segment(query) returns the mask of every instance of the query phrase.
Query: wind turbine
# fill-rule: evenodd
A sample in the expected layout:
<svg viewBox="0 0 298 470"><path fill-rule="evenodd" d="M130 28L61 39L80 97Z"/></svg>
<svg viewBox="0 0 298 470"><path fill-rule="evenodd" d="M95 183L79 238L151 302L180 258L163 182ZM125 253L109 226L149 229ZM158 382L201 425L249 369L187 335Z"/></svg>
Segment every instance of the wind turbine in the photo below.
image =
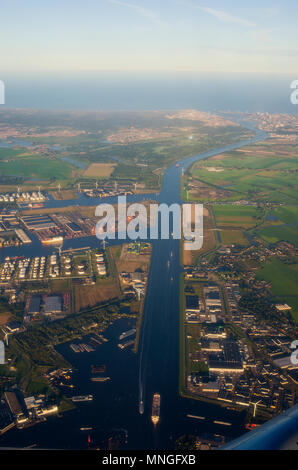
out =
<svg viewBox="0 0 298 470"><path fill-rule="evenodd" d="M254 411L253 416L255 419L256 416L257 406L260 402L261 404L261 400L260 400L255 403L253 403Z"/></svg>
<svg viewBox="0 0 298 470"><path fill-rule="evenodd" d="M7 332L2 329L3 332L5 336L4 335L4 340L7 346L9 345L8 342L9 334L11 334Z"/></svg>

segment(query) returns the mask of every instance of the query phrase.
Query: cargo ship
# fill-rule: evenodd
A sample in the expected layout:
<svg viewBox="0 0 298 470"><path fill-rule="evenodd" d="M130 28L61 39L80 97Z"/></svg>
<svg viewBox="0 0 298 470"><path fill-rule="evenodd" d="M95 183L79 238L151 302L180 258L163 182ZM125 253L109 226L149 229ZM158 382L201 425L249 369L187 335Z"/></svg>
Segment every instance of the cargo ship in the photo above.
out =
<svg viewBox="0 0 298 470"><path fill-rule="evenodd" d="M37 208L43 208L44 206L44 204L42 203L29 203L27 207L30 208L36 209Z"/></svg>
<svg viewBox="0 0 298 470"><path fill-rule="evenodd" d="M63 241L63 237L61 236L56 236L58 237L48 238L41 240L41 243L45 245L52 244L62 243Z"/></svg>
<svg viewBox="0 0 298 470"><path fill-rule="evenodd" d="M215 420L214 422L213 420L214 424L216 424L224 426L232 426L232 423L228 422L219 421Z"/></svg>
<svg viewBox="0 0 298 470"><path fill-rule="evenodd" d="M160 408L161 398L160 394L156 393L153 397L152 410L151 420L155 427L157 425L160 419Z"/></svg>
<svg viewBox="0 0 298 470"><path fill-rule="evenodd" d="M119 339L120 341L129 337L135 334L136 334L136 329L135 328L122 333L119 337Z"/></svg>
<svg viewBox="0 0 298 470"><path fill-rule="evenodd" d="M206 419L205 417L189 414L187 414L187 417L190 418L200 420L204 420Z"/></svg>
<svg viewBox="0 0 298 470"><path fill-rule="evenodd" d="M106 382L110 380L110 377L92 377L91 380L93 382Z"/></svg>
<svg viewBox="0 0 298 470"><path fill-rule="evenodd" d="M119 348L123 350L130 346L134 345L135 341L134 338L133 340L129 340L123 343L119 343L118 346Z"/></svg>
<svg viewBox="0 0 298 470"><path fill-rule="evenodd" d="M93 395L89 394L91 395L81 396L75 396L70 399L74 402L81 402L92 401L93 399Z"/></svg>

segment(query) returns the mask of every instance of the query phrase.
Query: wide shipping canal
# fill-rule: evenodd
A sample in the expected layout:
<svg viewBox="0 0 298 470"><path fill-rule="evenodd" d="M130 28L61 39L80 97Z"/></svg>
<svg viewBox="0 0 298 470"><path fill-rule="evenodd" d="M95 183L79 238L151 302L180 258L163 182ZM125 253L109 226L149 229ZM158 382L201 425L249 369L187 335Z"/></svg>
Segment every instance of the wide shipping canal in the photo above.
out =
<svg viewBox="0 0 298 470"><path fill-rule="evenodd" d="M171 239L152 241L153 249L143 316L143 320L138 355L129 350L121 351L117 346L119 334L131 327L131 320L118 320L104 334L110 340L95 351L88 354L75 354L66 343L56 348L75 368L73 379L76 395L93 393L94 401L78 404L75 410L67 412L61 417L52 417L46 422L24 430L11 430L0 438L0 446L19 447L35 445L42 448L84 449L88 447L88 432L80 428L91 428L92 438L97 442L101 442L110 436L117 435L122 436L119 448L140 449L162 449L173 448L175 440L180 436L187 434L217 433L232 437L241 435L244 431L244 413L240 413L212 404L184 398L179 395L179 335L180 313L180 277L182 270L180 263L180 241ZM180 180L182 172L196 161L239 148L266 139L266 133L256 130L256 137L227 147L221 148L188 158L172 165L165 173L161 191L158 197L158 202L167 204L180 203ZM5 249L1 251L1 258L23 254L27 256L37 256L50 253L51 249L42 247L37 240L31 245L26 247ZM105 383L90 383L90 365L105 363L111 380ZM161 407L160 422L156 428L152 425L151 418L152 397L156 393L161 394ZM69 240L64 244L64 248L89 246L94 247L99 245L99 241L94 238ZM229 428L214 424L214 420L233 423ZM144 401L144 415L139 414L140 400ZM59 206L73 205L73 201L59 201ZM128 202L140 201L142 197L128 197ZM205 420L197 420L186 415L205 417ZM97 199L89 202L93 205L99 203Z"/></svg>

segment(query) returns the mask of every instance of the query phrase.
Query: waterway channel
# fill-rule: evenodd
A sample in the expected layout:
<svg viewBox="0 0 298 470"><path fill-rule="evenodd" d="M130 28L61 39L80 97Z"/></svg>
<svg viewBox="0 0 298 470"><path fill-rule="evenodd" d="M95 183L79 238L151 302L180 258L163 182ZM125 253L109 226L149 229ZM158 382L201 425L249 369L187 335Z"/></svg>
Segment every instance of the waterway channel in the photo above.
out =
<svg viewBox="0 0 298 470"><path fill-rule="evenodd" d="M230 438L238 436L245 432L244 425L244 414L212 404L184 398L179 395L179 283L182 270L180 263L180 242L171 238L167 240L156 240L152 242L153 249L143 316L143 322L138 354L117 348L117 340L121 332L131 327L130 320L120 320L109 327L105 334L109 341L101 346L94 352L87 354L74 354L66 343L57 348L76 368L72 382L76 385L75 394L94 394L93 402L78 403L76 409L66 413L61 417L51 417L46 422L21 431L14 429L0 437L0 446L23 446L35 445L41 448L87 449L88 432L79 430L83 427L92 427L92 439L100 442L119 430L124 430L127 437L127 443L121 442L119 447L133 449L172 449L175 441L180 435L210 433L223 434ZM160 194L146 195L146 199L157 198L160 203L180 203L180 180L182 172L196 161L266 139L266 133L257 130L255 138L190 157L172 165L165 173ZM1 258L23 254L36 256L50 253L52 248L43 248L37 239L33 244L24 247L3 249L0 253ZM90 364L106 364L110 382L94 384L90 382ZM161 417L159 425L154 429L150 419L153 393L161 393ZM89 246L96 247L100 243L95 237L65 241L63 249ZM47 207L72 205L74 201L56 201L50 200ZM228 428L214 424L214 420L232 423ZM144 415L139 414L139 401L141 397L144 402ZM129 202L144 200L144 196L128 197ZM187 417L188 414L205 417L205 420L198 420ZM99 201L89 199L88 204L96 205ZM82 198L74 203L82 205ZM103 202L117 202L114 198Z"/></svg>

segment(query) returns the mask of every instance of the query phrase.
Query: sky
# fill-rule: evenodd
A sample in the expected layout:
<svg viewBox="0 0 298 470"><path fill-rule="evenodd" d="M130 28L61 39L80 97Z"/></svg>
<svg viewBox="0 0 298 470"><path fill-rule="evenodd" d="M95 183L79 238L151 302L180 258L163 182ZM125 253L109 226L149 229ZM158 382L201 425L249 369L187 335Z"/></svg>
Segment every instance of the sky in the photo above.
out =
<svg viewBox="0 0 298 470"><path fill-rule="evenodd" d="M191 72L277 74L298 74L298 2L294 0L251 0L247 2L232 0L0 0L0 72L30 73L63 71L70 72L102 71Z"/></svg>

